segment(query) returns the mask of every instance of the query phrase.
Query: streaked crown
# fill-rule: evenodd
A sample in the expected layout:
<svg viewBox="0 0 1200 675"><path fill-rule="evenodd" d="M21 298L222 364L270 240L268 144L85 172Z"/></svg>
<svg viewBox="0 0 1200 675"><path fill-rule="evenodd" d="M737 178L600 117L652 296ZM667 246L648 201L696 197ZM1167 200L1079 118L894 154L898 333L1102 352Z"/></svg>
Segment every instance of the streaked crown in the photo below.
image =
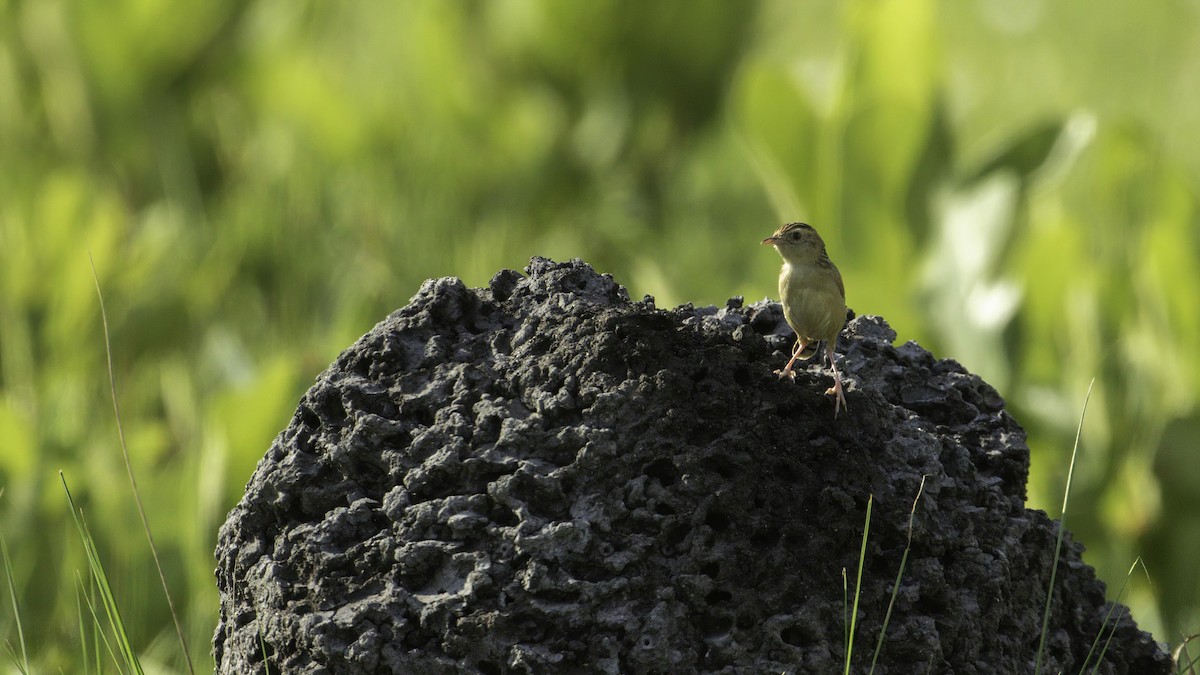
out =
<svg viewBox="0 0 1200 675"><path fill-rule="evenodd" d="M783 253L783 249L796 250L814 249L824 254L825 246L823 240L811 225L801 222L794 222L783 225L770 237L763 240L762 244L772 244Z"/></svg>

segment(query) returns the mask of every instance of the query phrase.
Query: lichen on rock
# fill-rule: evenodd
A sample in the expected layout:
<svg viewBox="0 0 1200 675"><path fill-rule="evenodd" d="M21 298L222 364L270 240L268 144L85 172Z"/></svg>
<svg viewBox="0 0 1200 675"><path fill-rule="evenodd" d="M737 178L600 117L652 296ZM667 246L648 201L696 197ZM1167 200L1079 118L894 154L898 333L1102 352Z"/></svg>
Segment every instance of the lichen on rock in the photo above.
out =
<svg viewBox="0 0 1200 675"><path fill-rule="evenodd" d="M910 511L924 476L924 490L912 516L912 546L880 652L878 672L1032 672L1058 524L1024 506L1029 457L1023 433L994 389L951 360L938 360L913 342L894 347L895 334L880 317L855 317L837 346L850 385L849 410L834 418L829 373L814 362L792 382L771 374L787 360L790 335L776 302L658 310L650 298L632 302L621 285L581 263L533 259L525 272L502 271L482 290L450 278L427 281L414 298L346 350L306 394L290 424L271 446L220 533L217 553L221 616L213 644L220 673L833 672L842 670L845 628L843 574L856 571L868 497L873 497L853 662L866 666L879 636L909 532ZM1103 587L1068 534L1058 573L1044 661L1045 672L1077 672L1108 613ZM1102 673L1169 673L1168 655L1118 606L1115 635L1098 669Z"/></svg>

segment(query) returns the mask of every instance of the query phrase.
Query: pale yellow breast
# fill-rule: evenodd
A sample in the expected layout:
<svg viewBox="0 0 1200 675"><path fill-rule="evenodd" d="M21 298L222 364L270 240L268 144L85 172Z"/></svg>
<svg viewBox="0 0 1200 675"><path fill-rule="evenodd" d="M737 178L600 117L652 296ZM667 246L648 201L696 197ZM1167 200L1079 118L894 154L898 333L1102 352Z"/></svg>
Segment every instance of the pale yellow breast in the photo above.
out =
<svg viewBox="0 0 1200 675"><path fill-rule="evenodd" d="M779 281L779 288L785 319L801 339L807 342L836 339L845 321L846 311L845 301L834 279L828 272L815 265L804 265L794 266L789 263L783 265Z"/></svg>

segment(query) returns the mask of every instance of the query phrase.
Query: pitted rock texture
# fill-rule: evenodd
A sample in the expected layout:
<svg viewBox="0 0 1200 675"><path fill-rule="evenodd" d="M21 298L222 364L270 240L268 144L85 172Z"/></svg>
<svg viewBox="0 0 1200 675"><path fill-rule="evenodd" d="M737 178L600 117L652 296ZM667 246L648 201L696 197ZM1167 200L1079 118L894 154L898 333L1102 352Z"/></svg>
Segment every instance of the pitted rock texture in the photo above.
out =
<svg viewBox="0 0 1200 675"><path fill-rule="evenodd" d="M837 346L850 384L849 409L835 419L830 374L814 362L792 382L772 375L787 359L791 337L776 303L660 310L579 261L561 264L536 257L523 275L502 270L485 289L470 289L451 277L426 282L417 295L342 354L304 397L289 427L275 440L222 529L217 552L221 615L213 645L222 673L841 673L845 650L844 572L853 589L869 496L873 497L852 663L854 672L865 672L882 633L877 673L1033 673L1058 525L1023 505L1029 458L1023 432L995 390L951 360L937 360L913 342L894 348L895 333L878 317L857 317L846 328ZM1042 672L1078 672L1109 611L1103 588L1068 534L1055 590ZM1116 606L1116 631L1098 673L1170 673L1169 657ZM886 631L882 625L910 533L911 549Z"/></svg>

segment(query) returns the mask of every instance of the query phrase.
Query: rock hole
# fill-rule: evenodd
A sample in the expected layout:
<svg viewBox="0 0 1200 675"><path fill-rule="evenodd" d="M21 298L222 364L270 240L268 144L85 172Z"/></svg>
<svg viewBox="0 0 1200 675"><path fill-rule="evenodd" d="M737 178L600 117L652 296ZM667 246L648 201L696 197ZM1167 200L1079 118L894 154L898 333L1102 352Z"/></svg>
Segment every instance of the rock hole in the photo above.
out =
<svg viewBox="0 0 1200 675"><path fill-rule="evenodd" d="M704 461L704 468L726 479L731 479L735 477L738 472L735 466L729 462L714 458Z"/></svg>
<svg viewBox="0 0 1200 675"><path fill-rule="evenodd" d="M490 343L492 350L495 354L505 355L509 355L512 350L511 337L509 333L505 332L500 332L493 336Z"/></svg>
<svg viewBox="0 0 1200 675"><path fill-rule="evenodd" d="M542 356L549 352L553 344L549 338L543 335L538 335L531 339L527 345L527 349L532 356Z"/></svg>
<svg viewBox="0 0 1200 675"><path fill-rule="evenodd" d="M713 510L708 513L705 518L705 524L710 527L713 531L720 532L724 531L730 527L730 520L727 515L720 511Z"/></svg>
<svg viewBox="0 0 1200 675"><path fill-rule="evenodd" d="M733 626L733 621L731 617L723 616L710 616L702 617L699 621L699 627L706 638L711 639L721 638L729 633Z"/></svg>
<svg viewBox="0 0 1200 675"><path fill-rule="evenodd" d="M416 425L425 427L429 427L433 425L435 421L435 416L431 411L423 407L415 407L414 409L405 411Z"/></svg>
<svg viewBox="0 0 1200 675"><path fill-rule="evenodd" d="M500 666L490 661L480 661L476 664L479 672L485 675L500 675L503 671Z"/></svg>
<svg viewBox="0 0 1200 675"><path fill-rule="evenodd" d="M673 461L667 458L659 458L647 464L643 470L644 474L659 481L659 483L665 487L670 487L679 481L679 472Z"/></svg>
<svg viewBox="0 0 1200 675"><path fill-rule="evenodd" d="M734 369L733 376L735 383L741 386L747 386L751 384L752 378L749 370L745 365L741 365Z"/></svg>
<svg viewBox="0 0 1200 675"><path fill-rule="evenodd" d="M517 524L519 520L516 513L511 509L506 506L495 501L492 501L488 512L489 519L498 526L512 526Z"/></svg>
<svg viewBox="0 0 1200 675"><path fill-rule="evenodd" d="M704 575L714 579L718 578L720 571L720 565L716 562L709 562L701 565L699 571Z"/></svg>
<svg viewBox="0 0 1200 675"><path fill-rule="evenodd" d="M654 510L658 515L667 516L674 515L677 511L668 504L664 502L659 502L655 505Z"/></svg>
<svg viewBox="0 0 1200 675"><path fill-rule="evenodd" d="M407 650L423 650L431 646L435 642L427 632L420 630L411 630L404 634L399 642L400 647Z"/></svg>
<svg viewBox="0 0 1200 675"><path fill-rule="evenodd" d="M813 643L815 641L809 630L797 625L793 625L785 628L781 631L780 636L781 640L790 645L801 648Z"/></svg>
<svg viewBox="0 0 1200 675"><path fill-rule="evenodd" d="M772 548L781 540L781 533L778 529L768 528L764 528L756 531L751 535L750 540L751 544L758 548Z"/></svg>
<svg viewBox="0 0 1200 675"><path fill-rule="evenodd" d="M302 424L310 428L318 428L320 425L320 420L316 413L308 406L300 406L299 413Z"/></svg>
<svg viewBox="0 0 1200 675"><path fill-rule="evenodd" d="M665 542L669 545L673 547L677 546L685 540L690 530L690 528L686 526L676 526L669 529L665 536Z"/></svg>
<svg viewBox="0 0 1200 675"><path fill-rule="evenodd" d="M705 602L710 605L718 605L728 603L732 598L732 594L726 590L720 589L715 589L705 596Z"/></svg>
<svg viewBox="0 0 1200 675"><path fill-rule="evenodd" d="M565 571L573 578L580 581L592 583L600 582L611 578L611 574L601 566L594 561L589 559L572 562L564 562L561 568Z"/></svg>

